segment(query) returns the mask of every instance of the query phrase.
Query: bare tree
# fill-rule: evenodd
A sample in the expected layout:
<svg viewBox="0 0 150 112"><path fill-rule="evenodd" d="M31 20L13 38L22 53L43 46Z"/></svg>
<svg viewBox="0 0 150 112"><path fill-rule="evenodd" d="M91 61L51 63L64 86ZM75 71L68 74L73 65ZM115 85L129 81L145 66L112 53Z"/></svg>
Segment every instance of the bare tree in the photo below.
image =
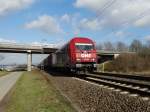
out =
<svg viewBox="0 0 150 112"><path fill-rule="evenodd" d="M146 43L146 45L150 50L150 41L149 39Z"/></svg>
<svg viewBox="0 0 150 112"><path fill-rule="evenodd" d="M103 48L103 44L100 43L96 45L96 47L98 50L102 50Z"/></svg>
<svg viewBox="0 0 150 112"><path fill-rule="evenodd" d="M112 43L108 41L109 42L105 42L104 45L104 50L112 51L116 50L115 49Z"/></svg>
<svg viewBox="0 0 150 112"><path fill-rule="evenodd" d="M144 44L142 48L138 54L143 57L145 58L149 58L150 60L150 41L147 41L146 44Z"/></svg>
<svg viewBox="0 0 150 112"><path fill-rule="evenodd" d="M126 44L122 42L117 42L116 49L117 51L121 52L125 51L128 51L128 48Z"/></svg>
<svg viewBox="0 0 150 112"><path fill-rule="evenodd" d="M138 52L142 49L143 45L142 47L142 42L138 40L135 39L135 41L134 39L130 46L130 50L134 52Z"/></svg>

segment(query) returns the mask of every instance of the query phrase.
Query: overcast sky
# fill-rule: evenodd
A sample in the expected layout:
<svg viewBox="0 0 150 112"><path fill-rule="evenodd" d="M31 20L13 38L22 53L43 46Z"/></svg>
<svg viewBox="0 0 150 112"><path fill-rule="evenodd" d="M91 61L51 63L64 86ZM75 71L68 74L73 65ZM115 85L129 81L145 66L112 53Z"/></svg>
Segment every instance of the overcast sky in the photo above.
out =
<svg viewBox="0 0 150 112"><path fill-rule="evenodd" d="M150 0L0 0L0 42L6 42L29 43L36 44L41 43L62 44L69 40L75 36L89 37L98 43L101 42L109 41L113 42L122 41L128 44L134 39L138 39L144 42L150 39Z"/></svg>

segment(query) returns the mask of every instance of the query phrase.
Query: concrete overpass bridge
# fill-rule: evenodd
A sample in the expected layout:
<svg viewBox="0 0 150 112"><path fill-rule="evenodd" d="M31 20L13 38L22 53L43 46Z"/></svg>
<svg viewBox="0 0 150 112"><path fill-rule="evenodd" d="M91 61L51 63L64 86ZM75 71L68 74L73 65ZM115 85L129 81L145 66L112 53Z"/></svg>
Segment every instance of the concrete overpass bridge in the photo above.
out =
<svg viewBox="0 0 150 112"><path fill-rule="evenodd" d="M56 46L52 44L48 45L36 45L26 44L10 43L0 43L0 52L3 53L23 53L27 54L27 70L30 71L31 71L32 61L32 54L49 54L54 52L59 48L56 48Z"/></svg>
<svg viewBox="0 0 150 112"><path fill-rule="evenodd" d="M51 44L52 45L36 45L26 44L22 44L10 43L12 44L8 43L0 43L0 52L7 53L26 53L31 52L33 54L39 54L43 53L44 54L48 54L54 52L58 49L55 45Z"/></svg>

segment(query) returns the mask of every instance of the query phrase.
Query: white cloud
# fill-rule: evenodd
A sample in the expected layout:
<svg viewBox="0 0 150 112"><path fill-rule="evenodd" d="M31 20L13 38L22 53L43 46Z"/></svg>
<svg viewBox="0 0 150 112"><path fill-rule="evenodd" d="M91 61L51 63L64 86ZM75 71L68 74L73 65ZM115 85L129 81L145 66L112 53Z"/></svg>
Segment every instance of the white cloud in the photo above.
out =
<svg viewBox="0 0 150 112"><path fill-rule="evenodd" d="M44 43L35 41L30 44L34 45L42 45L46 43Z"/></svg>
<svg viewBox="0 0 150 112"><path fill-rule="evenodd" d="M30 29L36 29L49 34L54 34L63 33L63 31L60 27L60 26L55 18L51 16L45 15L38 17L38 19L30 22L26 24L25 23L25 28Z"/></svg>
<svg viewBox="0 0 150 112"><path fill-rule="evenodd" d="M0 38L0 42L3 43L18 43L14 40L10 40L2 38Z"/></svg>
<svg viewBox="0 0 150 112"><path fill-rule="evenodd" d="M110 1L102 0L76 0L75 5L75 7L80 8L85 8L92 11L98 16L99 22L104 21L105 21L105 24L103 24L103 27L114 27L123 26L127 24L128 26L130 25L134 25L140 27L146 26L150 26L150 20L148 16L150 11L150 0L108 0Z"/></svg>
<svg viewBox="0 0 150 112"><path fill-rule="evenodd" d="M74 5L79 8L87 8L94 11L100 10L98 9L103 6L106 2L106 0L76 0L76 3Z"/></svg>
<svg viewBox="0 0 150 112"><path fill-rule="evenodd" d="M33 0L0 0L0 15L3 15L12 11L19 10L24 8L28 6L33 3Z"/></svg>
<svg viewBox="0 0 150 112"><path fill-rule="evenodd" d="M147 35L149 36L144 37L146 41L150 41L150 35Z"/></svg>
<svg viewBox="0 0 150 112"><path fill-rule="evenodd" d="M66 14L65 14L61 17L61 21L67 22L67 23L71 21L71 19L70 15Z"/></svg>
<svg viewBox="0 0 150 112"><path fill-rule="evenodd" d="M120 31L115 32L115 36L119 37L120 38L126 37L125 36L126 34L124 32L120 30Z"/></svg>
<svg viewBox="0 0 150 112"><path fill-rule="evenodd" d="M89 20L86 18L82 19L79 23L79 28L82 29L93 30L94 31L99 30L101 26L100 25L99 21L97 19Z"/></svg>
<svg viewBox="0 0 150 112"><path fill-rule="evenodd" d="M138 27L145 27L150 26L150 15L148 15L144 17L136 21L135 21L134 25Z"/></svg>
<svg viewBox="0 0 150 112"><path fill-rule="evenodd" d="M37 46L35 45L39 46L52 47L53 48L54 47L55 49L56 45L55 44L51 44L46 42L39 42L35 41L30 44L33 45Z"/></svg>

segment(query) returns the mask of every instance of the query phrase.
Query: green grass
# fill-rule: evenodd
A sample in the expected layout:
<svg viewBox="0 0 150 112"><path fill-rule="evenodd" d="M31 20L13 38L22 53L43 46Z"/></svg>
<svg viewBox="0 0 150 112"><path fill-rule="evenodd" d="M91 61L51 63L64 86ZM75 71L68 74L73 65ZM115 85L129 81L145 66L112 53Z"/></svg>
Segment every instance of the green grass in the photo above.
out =
<svg viewBox="0 0 150 112"><path fill-rule="evenodd" d="M0 77L5 75L9 73L10 72L4 71L0 71Z"/></svg>
<svg viewBox="0 0 150 112"><path fill-rule="evenodd" d="M71 104L62 97L59 92L55 89L51 83L46 81L40 73L41 72L35 71L31 71L33 72L25 72L18 82L17 83L14 91L11 98L6 107L6 112L75 112L75 111L71 106Z"/></svg>

